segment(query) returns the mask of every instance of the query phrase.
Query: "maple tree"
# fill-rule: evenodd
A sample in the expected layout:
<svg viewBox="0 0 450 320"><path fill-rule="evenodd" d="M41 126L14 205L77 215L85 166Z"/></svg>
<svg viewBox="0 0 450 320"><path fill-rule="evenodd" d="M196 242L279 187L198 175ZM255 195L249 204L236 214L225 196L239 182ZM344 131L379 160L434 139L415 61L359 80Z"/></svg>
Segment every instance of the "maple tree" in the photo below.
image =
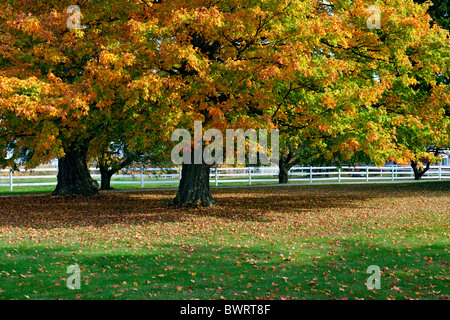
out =
<svg viewBox="0 0 450 320"><path fill-rule="evenodd" d="M121 170L140 160L143 156L143 154L134 152L128 149L127 143L122 144L120 143L111 143L108 147L103 150L98 157L97 162L97 166L99 169L101 178L100 187L101 190L111 190L111 180L112 176Z"/></svg>
<svg viewBox="0 0 450 320"><path fill-rule="evenodd" d="M328 71L331 76L335 75L332 84L328 76L314 80L310 77L289 85L284 91L296 92L284 97L288 112L280 113L276 120L290 141L291 149L280 162L294 159L295 144L300 145L306 136L310 145L322 146L316 151L329 159L336 159L367 162L372 161L382 166L387 159L405 165L419 158L437 159L424 151L428 143L441 146L449 143L448 124L449 100L447 83L440 80L447 77L448 63L448 33L436 26L430 27L430 20L426 13L427 7L406 2L402 7L399 2L380 3L382 15L380 29L371 30L363 27L357 21L363 17L363 2L355 2L355 7L350 8L340 1L318 5L325 33L317 40L320 44L313 54L330 63L341 61L343 68ZM322 66L310 66L314 70L325 70ZM297 88L303 86L300 98Z"/></svg>
<svg viewBox="0 0 450 320"><path fill-rule="evenodd" d="M430 169L431 161L429 157L424 157L421 159L411 159L410 163L414 173L414 176L415 180L420 180L425 173ZM448 148L444 147L439 147L431 146L431 145L426 147L426 153L429 154L431 153L435 158L439 158L439 156L440 152L444 151Z"/></svg>
<svg viewBox="0 0 450 320"><path fill-rule="evenodd" d="M434 141L428 139L422 140L416 138L418 137L411 137L410 141L416 140L417 145L424 151L427 156L422 158L419 156L414 159L411 159L410 163L413 170L415 179L418 180L429 170L431 162L434 160L438 163L440 153L448 150L450 141L440 143L438 146L434 145ZM443 28L450 30L449 4L447 0L435 0L429 8L428 6L428 12L433 19L432 24L436 23ZM448 72L445 74L439 74L438 81L449 85L449 76ZM416 90L431 90L425 83L421 83L421 79L417 79L419 83L415 85ZM446 105L444 117L450 117L450 107ZM418 3L422 3L425 1L418 0L420 1L414 0ZM425 143L431 143L431 145L425 145Z"/></svg>
<svg viewBox="0 0 450 320"><path fill-rule="evenodd" d="M0 141L3 166L13 165L15 160L20 157L21 150L28 150L31 155L26 164L29 169L58 157L58 182L54 195L75 194L91 195L98 193L98 184L91 178L86 162L100 155L110 143L126 142L130 151L146 151L154 146L151 139L166 130L162 125L170 115L162 116L152 112L156 107L149 101L156 96L147 94L151 85L146 77L152 77L152 68L147 65L147 56L136 57L132 50L133 44L133 16L145 20L145 7L142 2L115 1L106 3L91 1L81 1L81 29L68 29L67 25L72 13L65 10L72 5L72 1L1 1L0 6L0 89L1 126Z"/></svg>
<svg viewBox="0 0 450 320"><path fill-rule="evenodd" d="M0 137L2 146L0 158L7 159L4 165L11 165L23 149L31 150L30 167L58 156L60 170L56 194L74 193L95 194L97 187L89 175L86 162L114 144L125 142L131 150L170 153L170 136L176 127L192 130L194 120L202 121L203 129L256 128L280 128L294 146L306 140L327 158L341 157L345 160L357 157L369 158L378 165L389 159L404 164L423 154L401 133L406 127L416 136L421 134L436 145L448 141L448 118L443 115L450 99L447 84L437 81L437 75L447 72L449 53L448 33L437 26L431 27L426 5L418 5L409 0L378 1L382 16L380 29L370 29L367 25L369 3L365 1L236 1L116 1L105 2L80 1L81 28L70 30L66 27L68 1L32 2L28 1L0 2L0 106L2 113ZM175 203L215 204L209 189L209 172L211 165L204 162L200 164L183 164L181 180ZM414 90L418 78L429 86L429 90ZM8 150L14 155L8 158Z"/></svg>
<svg viewBox="0 0 450 320"><path fill-rule="evenodd" d="M183 9L181 17L174 15L177 20L189 19L189 24L177 25L176 36L171 35L171 44L180 39L183 46L195 51L197 60L186 59L170 70L173 74L188 82L187 87L195 90L194 100L185 100L185 105L192 114L194 119L200 117L206 126L221 128L224 124L235 127L242 124L242 119L248 120L254 126L260 125L261 120L282 126L288 123L295 129L305 129L301 134L318 139L324 135L334 136L336 143L330 147L332 153L342 149L356 150L359 144L354 132L355 126L366 124L368 116L358 106L372 104L389 87L384 83L372 81L373 67L369 70L366 65L374 61L387 71L393 64L385 62L398 50L406 50L409 44L403 34L399 36L395 34L399 27L394 25L393 39L376 42L378 35L367 29L364 23L367 18L365 3L360 2L352 8L348 3L339 3L339 17L323 7L323 3L304 3L292 1L274 3L267 1L259 3L243 4L222 2L211 7L197 7L193 4ZM208 186L209 166L185 164L178 194L175 200L182 203L191 202L212 203ZM365 52L372 47L381 52L385 56L365 58ZM214 21L205 26L204 20L193 20L201 8L203 17ZM211 83L211 72L220 69L220 78ZM426 27L414 24L404 34ZM376 150L378 157L389 157L379 153L371 142L372 150ZM201 91L198 83L211 85ZM265 19L254 15L255 9L261 17L270 17ZM365 139L367 134L359 133L361 139ZM239 69L229 67L238 64ZM173 22L167 20L171 27ZM390 157L398 157L400 153Z"/></svg>

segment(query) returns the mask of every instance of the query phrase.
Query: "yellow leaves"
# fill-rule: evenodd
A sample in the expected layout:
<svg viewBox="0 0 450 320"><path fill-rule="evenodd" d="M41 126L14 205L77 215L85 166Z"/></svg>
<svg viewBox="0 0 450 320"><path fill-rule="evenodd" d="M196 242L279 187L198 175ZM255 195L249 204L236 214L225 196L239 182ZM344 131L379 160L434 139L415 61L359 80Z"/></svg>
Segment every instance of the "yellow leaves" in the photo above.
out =
<svg viewBox="0 0 450 320"><path fill-rule="evenodd" d="M62 82L62 81L51 73L48 76L49 82L42 81L34 77L30 77L24 80L13 78L0 77L0 88L2 88L0 95L0 101L2 105L18 115L22 115L29 119L32 119L42 115L50 117L65 117L69 109L75 109L80 111L80 114L85 114L89 109L87 101L89 97L84 94L79 94L76 86L70 86Z"/></svg>
<svg viewBox="0 0 450 320"><path fill-rule="evenodd" d="M360 146L360 143L355 138L351 138L346 141L345 146L350 150L355 151L359 150Z"/></svg>
<svg viewBox="0 0 450 320"><path fill-rule="evenodd" d="M161 79L157 75L153 73L149 73L149 74L129 84L127 94L128 96L132 95L136 97L135 102L128 101L134 105L138 105L139 101L139 97L146 101L156 102L161 93L162 85Z"/></svg>
<svg viewBox="0 0 450 320"><path fill-rule="evenodd" d="M104 51L100 54L99 61L102 64L109 65L113 65L118 61L118 57L114 54L107 51Z"/></svg>
<svg viewBox="0 0 450 320"><path fill-rule="evenodd" d="M216 6L208 8L204 7L196 8L195 13L194 11L193 18L196 29L200 25L208 28L209 29L218 29L224 26L223 13L220 12Z"/></svg>
<svg viewBox="0 0 450 320"><path fill-rule="evenodd" d="M40 45L34 46L31 51L32 52L35 59L40 61L38 62L41 63L46 63L54 65L61 63L64 63L68 61L68 58L51 46L52 45L46 44L42 44Z"/></svg>
<svg viewBox="0 0 450 320"><path fill-rule="evenodd" d="M187 61L187 71L189 71L194 70L198 72L199 76L203 78L209 73L208 70L209 63L207 59L203 58L198 52L194 52L190 51L188 53L187 51L185 56L180 56L183 58Z"/></svg>
<svg viewBox="0 0 450 320"><path fill-rule="evenodd" d="M36 34L38 30L39 31L41 30L41 26L39 21L37 17L33 17L31 13L28 14L28 16L23 13L19 16L18 16L16 21L8 21L8 26L11 28L17 29L29 34Z"/></svg>
<svg viewBox="0 0 450 320"><path fill-rule="evenodd" d="M275 79L279 79L280 77L283 78L282 73L278 66L276 65L271 65L264 69L259 72L259 78L265 80Z"/></svg>
<svg viewBox="0 0 450 320"><path fill-rule="evenodd" d="M43 109L40 103L40 96L39 96L42 87L49 86L45 83L41 83L36 77L31 77L25 80L21 80L16 78L12 78L0 77L0 105L5 108L20 115L23 115L28 118L34 117L38 111Z"/></svg>

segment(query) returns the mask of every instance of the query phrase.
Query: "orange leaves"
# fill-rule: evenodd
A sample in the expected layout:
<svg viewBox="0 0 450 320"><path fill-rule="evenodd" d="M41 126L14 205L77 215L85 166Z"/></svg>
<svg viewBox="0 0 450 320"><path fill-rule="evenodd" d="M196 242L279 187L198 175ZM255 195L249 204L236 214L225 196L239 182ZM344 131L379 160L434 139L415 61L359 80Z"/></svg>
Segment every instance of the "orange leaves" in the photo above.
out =
<svg viewBox="0 0 450 320"><path fill-rule="evenodd" d="M79 94L76 87L72 87L62 82L51 73L48 76L49 82L40 80L35 77L30 77L24 80L13 78L0 77L0 87L2 90L0 97L0 101L2 105L18 115L23 115L29 119L44 115L50 117L65 117L70 109L76 109L84 113L89 109L85 99L89 97L84 94Z"/></svg>
<svg viewBox="0 0 450 320"><path fill-rule="evenodd" d="M198 30L204 34L208 39L209 37L207 32L213 30L217 30L223 27L224 23L224 17L223 13L219 11L217 7L208 7L210 8L202 7L197 7L193 13L192 17L193 21L192 21L194 26L196 30ZM206 33L203 32L206 31Z"/></svg>
<svg viewBox="0 0 450 320"><path fill-rule="evenodd" d="M358 151L360 146L360 144L355 138L351 138L346 141L345 146L347 148L350 150L354 151Z"/></svg>
<svg viewBox="0 0 450 320"><path fill-rule="evenodd" d="M141 98L145 101L149 101L156 102L161 94L161 91L163 87L163 83L161 78L155 73L152 72L138 80L131 82L128 86L127 95L132 96L134 95L136 98L135 102L136 106L139 101L139 98Z"/></svg>
<svg viewBox="0 0 450 320"><path fill-rule="evenodd" d="M115 65L119 60L117 56L107 51L103 51L100 55L99 58L99 62L100 64L109 65Z"/></svg>
<svg viewBox="0 0 450 320"><path fill-rule="evenodd" d="M10 111L14 112L18 115L23 115L28 118L32 118L46 109L46 107L41 105L41 98L39 95L42 89L41 88L46 86L46 83L41 83L37 78L33 77L23 80L15 78L10 78L0 77L0 86L2 93L0 100L0 105Z"/></svg>
<svg viewBox="0 0 450 320"><path fill-rule="evenodd" d="M11 29L14 29L22 32L31 36L35 36L42 33L42 28L39 19L35 17L33 17L31 13L26 14L24 13L23 13L16 15L15 20L9 20L7 24Z"/></svg>

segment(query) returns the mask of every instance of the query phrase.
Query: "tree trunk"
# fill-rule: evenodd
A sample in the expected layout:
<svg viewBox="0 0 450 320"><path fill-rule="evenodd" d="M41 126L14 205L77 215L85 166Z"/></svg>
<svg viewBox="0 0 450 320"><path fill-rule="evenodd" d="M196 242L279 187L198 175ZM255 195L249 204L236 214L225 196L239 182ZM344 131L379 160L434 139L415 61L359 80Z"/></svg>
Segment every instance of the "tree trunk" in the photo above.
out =
<svg viewBox="0 0 450 320"><path fill-rule="evenodd" d="M413 170L414 174L414 179L416 180L420 180L423 175L429 170L430 164L431 163L427 163L426 167L423 169L422 169L419 167L417 162L411 160L411 166Z"/></svg>
<svg viewBox="0 0 450 320"><path fill-rule="evenodd" d="M83 147L80 149L72 149L66 150L66 155L62 158L58 159L58 166L57 185L52 195L56 196L67 195L75 195L92 196L98 194L98 184L91 176L87 164L87 147Z"/></svg>
<svg viewBox="0 0 450 320"><path fill-rule="evenodd" d="M191 205L212 206L216 204L210 192L209 181L210 165L204 164L182 164L182 176L177 194L173 202L177 205L187 204Z"/></svg>
<svg viewBox="0 0 450 320"><path fill-rule="evenodd" d="M101 178L101 182L100 184L101 190L109 190L113 189L111 186L111 179L113 175L117 173L124 168L130 165L135 161L142 159L143 155L142 153L130 151L126 145L123 148L122 152L124 155L119 162L114 161L110 159L110 153L103 151L98 161L98 167L100 171Z"/></svg>
<svg viewBox="0 0 450 320"><path fill-rule="evenodd" d="M100 165L99 167L100 171L101 179L101 190L111 190L111 179L114 173L114 171L113 170L109 170L105 167Z"/></svg>
<svg viewBox="0 0 450 320"><path fill-rule="evenodd" d="M278 173L279 184L283 184L288 183L288 178L289 170L295 165L296 161L294 157L294 153L289 150L288 154L284 157L280 154L279 161L279 165L278 163L279 169L279 175Z"/></svg>
<svg viewBox="0 0 450 320"><path fill-rule="evenodd" d="M283 165L280 165L279 168L279 173L278 177L279 181L279 184L284 184L288 183L288 177L289 169L287 169L287 167Z"/></svg>

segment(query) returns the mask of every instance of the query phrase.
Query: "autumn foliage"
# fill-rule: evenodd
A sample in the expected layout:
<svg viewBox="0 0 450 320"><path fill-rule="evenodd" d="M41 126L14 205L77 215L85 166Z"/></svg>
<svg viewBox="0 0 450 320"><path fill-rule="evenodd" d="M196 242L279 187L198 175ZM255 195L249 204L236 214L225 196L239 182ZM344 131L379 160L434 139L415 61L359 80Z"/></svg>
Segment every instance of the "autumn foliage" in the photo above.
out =
<svg viewBox="0 0 450 320"><path fill-rule="evenodd" d="M380 29L368 29L367 20L371 17L366 8L375 3L364 1L255 1L122 1L80 1L81 28L67 29L69 1L0 1L0 155L2 166L11 166L25 149L32 155L26 166L33 167L57 157L61 160L60 172L65 172L69 166L77 168L73 173L59 177L57 194L71 193L96 194L96 185L87 179L88 171L80 164L97 157L113 143L126 140L131 150L170 155L170 135L176 127L191 129L194 120L203 120L203 128L279 128L294 149L308 139L310 146L330 159L338 155L346 159L364 156L379 165L390 159L402 164L428 155L424 151L427 144L440 145L448 144L448 108L450 101L448 86L437 78L449 71L449 33L430 23L427 7L408 0L377 1L381 14ZM182 184L178 199L182 202L212 202L206 181L200 179L194 184ZM206 164L199 172L188 166L183 171L189 181L191 176L210 169ZM68 153L80 166L64 160ZM186 196L183 188L200 190Z"/></svg>

